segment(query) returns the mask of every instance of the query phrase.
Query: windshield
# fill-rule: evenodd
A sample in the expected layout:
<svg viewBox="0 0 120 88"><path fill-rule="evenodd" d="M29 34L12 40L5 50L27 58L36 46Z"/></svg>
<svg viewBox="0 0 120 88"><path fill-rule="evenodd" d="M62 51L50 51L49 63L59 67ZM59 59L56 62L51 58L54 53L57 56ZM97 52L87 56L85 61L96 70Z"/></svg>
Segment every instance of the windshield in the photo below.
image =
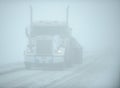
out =
<svg viewBox="0 0 120 88"><path fill-rule="evenodd" d="M32 37L42 35L57 35L55 34L60 35L68 35L68 30L64 28L56 27L52 28L48 27L50 28L44 27L40 27L42 28L35 28L31 30L31 35Z"/></svg>

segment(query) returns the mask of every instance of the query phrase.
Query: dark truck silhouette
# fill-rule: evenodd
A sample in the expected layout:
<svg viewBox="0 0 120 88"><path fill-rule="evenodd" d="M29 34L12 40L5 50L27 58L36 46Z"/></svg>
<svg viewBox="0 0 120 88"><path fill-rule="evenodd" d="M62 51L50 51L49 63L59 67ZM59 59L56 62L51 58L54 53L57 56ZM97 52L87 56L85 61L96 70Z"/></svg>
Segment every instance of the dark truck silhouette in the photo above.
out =
<svg viewBox="0 0 120 88"><path fill-rule="evenodd" d="M68 25L68 23L53 21L49 22L40 22L32 23L29 29L29 30L30 31L26 30L26 34L28 38L29 41L27 47L25 51L24 58L25 56L25 66L28 68L30 68L34 66L41 66L58 65L63 65L63 64L67 66L75 64L80 64L82 59L82 49L80 45L72 35L72 33L71 35L72 30Z"/></svg>

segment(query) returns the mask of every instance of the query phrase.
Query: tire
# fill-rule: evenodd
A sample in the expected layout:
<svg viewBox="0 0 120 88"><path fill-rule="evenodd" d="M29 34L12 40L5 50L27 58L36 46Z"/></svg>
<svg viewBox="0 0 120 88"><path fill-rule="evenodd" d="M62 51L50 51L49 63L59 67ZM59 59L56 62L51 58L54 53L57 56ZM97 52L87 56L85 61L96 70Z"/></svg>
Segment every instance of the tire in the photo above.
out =
<svg viewBox="0 0 120 88"><path fill-rule="evenodd" d="M25 63L25 69L29 69L27 70L31 69L32 69L32 68L31 64L27 63Z"/></svg>

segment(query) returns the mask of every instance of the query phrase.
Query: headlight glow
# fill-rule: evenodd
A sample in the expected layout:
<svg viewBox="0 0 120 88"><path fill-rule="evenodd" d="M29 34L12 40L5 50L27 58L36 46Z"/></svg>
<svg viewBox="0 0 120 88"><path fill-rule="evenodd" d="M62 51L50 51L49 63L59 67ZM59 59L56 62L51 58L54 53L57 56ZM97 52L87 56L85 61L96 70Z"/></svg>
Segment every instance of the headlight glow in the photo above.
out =
<svg viewBox="0 0 120 88"><path fill-rule="evenodd" d="M56 51L59 53L62 53L62 51L60 50Z"/></svg>
<svg viewBox="0 0 120 88"><path fill-rule="evenodd" d="M65 50L65 48L64 47L60 47L59 49L58 47L57 54L64 54Z"/></svg>

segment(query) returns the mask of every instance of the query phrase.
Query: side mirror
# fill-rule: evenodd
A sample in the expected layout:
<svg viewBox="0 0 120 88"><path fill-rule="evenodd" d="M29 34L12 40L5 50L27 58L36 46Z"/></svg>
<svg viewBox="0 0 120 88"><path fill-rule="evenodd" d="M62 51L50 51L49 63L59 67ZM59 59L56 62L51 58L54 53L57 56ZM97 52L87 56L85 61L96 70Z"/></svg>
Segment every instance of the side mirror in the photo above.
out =
<svg viewBox="0 0 120 88"><path fill-rule="evenodd" d="M25 32L26 35L29 39L30 36L26 27Z"/></svg>

